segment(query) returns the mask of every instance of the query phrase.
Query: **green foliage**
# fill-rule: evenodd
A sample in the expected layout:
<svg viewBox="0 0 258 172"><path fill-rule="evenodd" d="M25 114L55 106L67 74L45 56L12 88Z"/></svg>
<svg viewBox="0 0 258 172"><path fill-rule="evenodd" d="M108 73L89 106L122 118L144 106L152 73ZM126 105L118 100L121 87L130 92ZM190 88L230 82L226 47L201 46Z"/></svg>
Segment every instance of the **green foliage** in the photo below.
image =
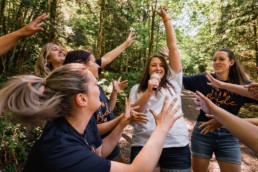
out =
<svg viewBox="0 0 258 172"><path fill-rule="evenodd" d="M135 30L137 34L137 40L128 48L117 59L107 66L101 78L106 78L100 81L108 95L112 89L111 79L117 79L122 75L122 80L127 79L129 83L128 87L119 94L115 111L116 115L123 111L124 105L123 99L129 96L130 88L139 81L139 77L145 65L146 60L150 54L158 52L161 46L165 45L165 36L163 23L159 17L155 18L154 23L152 23L154 7L166 6L169 14L172 19L177 37L177 44L181 52L184 71L184 74L189 75L200 73L207 69L212 70L210 58L211 59L215 51L223 47L229 48L233 50L253 80L257 81L257 71L255 67L258 66L257 22L257 5L254 0L211 0L207 1L199 0L162 0L158 1L148 0L87 0L83 1L72 0L68 1L58 0L24 0L18 1L0 0L0 34L3 35L11 32L21 27L43 12L49 13L50 17L44 26L45 32L38 33L34 36L19 42L15 48L0 58L0 83L5 82L8 77L19 74L32 73L36 59L41 47L46 43L52 41L60 42L66 45L68 49L74 49L91 47L97 59L116 47L126 40L130 30ZM7 171L20 171L26 159L27 153L33 142L40 135L40 130L35 130L34 134L28 131L19 125L1 118L0 121L1 144L0 151L1 160L0 169ZM249 117L257 117L257 107L249 106L242 108L240 114L244 117L247 113Z"/></svg>
<svg viewBox="0 0 258 172"><path fill-rule="evenodd" d="M23 126L10 119L9 118L7 114L6 114L5 118L3 117L0 118L0 169L4 172L16 172L21 171L21 170L24 166L28 156L28 154L35 140L39 137L41 133L41 129L37 127L30 130Z"/></svg>

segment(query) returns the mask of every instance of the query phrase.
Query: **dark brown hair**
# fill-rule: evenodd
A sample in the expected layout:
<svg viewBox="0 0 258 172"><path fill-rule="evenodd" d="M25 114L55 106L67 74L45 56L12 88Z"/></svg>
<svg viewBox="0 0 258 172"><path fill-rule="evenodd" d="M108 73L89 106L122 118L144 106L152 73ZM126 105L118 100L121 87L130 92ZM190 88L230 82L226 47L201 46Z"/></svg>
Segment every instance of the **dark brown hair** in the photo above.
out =
<svg viewBox="0 0 258 172"><path fill-rule="evenodd" d="M172 85L168 80L168 77L171 76L171 72L170 71L167 63L165 59L162 55L158 54L157 54L155 55L154 55L148 59L144 70L140 80L140 84L138 90L138 92L142 92L146 90L148 87L148 81L150 78L149 70L151 61L154 58L159 58L161 61L163 65L165 73L164 74L163 78L161 78L161 79L158 90L160 90L160 88L169 88L169 86L173 88L174 89L173 83ZM171 91L170 93L172 94Z"/></svg>
<svg viewBox="0 0 258 172"><path fill-rule="evenodd" d="M236 84L240 84L241 85L246 84L246 83L249 79L247 75L244 71L242 67L238 61L234 53L234 52L229 49L225 48L223 48L218 51L222 51L227 52L229 59L234 61L234 64L230 67L229 74L229 82Z"/></svg>

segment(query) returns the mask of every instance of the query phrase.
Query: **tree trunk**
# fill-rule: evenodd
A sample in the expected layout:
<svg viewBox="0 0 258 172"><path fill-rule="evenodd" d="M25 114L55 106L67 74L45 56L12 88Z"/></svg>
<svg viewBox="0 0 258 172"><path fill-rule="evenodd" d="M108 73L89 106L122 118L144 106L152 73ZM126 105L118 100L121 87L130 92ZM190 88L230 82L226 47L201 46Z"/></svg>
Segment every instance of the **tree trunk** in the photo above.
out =
<svg viewBox="0 0 258 172"><path fill-rule="evenodd" d="M49 19L51 24L49 32L50 40L50 41L54 41L56 37L56 28L54 26L56 25L57 11L57 0L51 0L50 5L50 15Z"/></svg>
<svg viewBox="0 0 258 172"><path fill-rule="evenodd" d="M106 1L105 0L101 0L100 4L101 8L99 19L99 28L98 35L97 48L96 55L97 57L101 57L103 55L104 39L104 21L105 5Z"/></svg>
<svg viewBox="0 0 258 172"><path fill-rule="evenodd" d="M151 26L150 38L149 43L149 48L148 57L150 57L153 53L154 37L155 21L156 12L155 12L157 4L157 1L155 0L155 6L152 5L151 8L152 13Z"/></svg>

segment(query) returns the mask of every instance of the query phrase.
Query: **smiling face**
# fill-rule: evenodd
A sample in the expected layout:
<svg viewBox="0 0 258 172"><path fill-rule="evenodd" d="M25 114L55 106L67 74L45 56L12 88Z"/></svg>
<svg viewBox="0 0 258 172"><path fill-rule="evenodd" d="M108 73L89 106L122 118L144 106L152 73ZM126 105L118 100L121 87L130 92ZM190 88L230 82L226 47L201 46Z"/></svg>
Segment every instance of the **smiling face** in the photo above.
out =
<svg viewBox="0 0 258 172"><path fill-rule="evenodd" d="M62 47L56 44L53 44L51 48L49 53L48 60L52 65L54 69L63 65L64 59L65 61L66 51Z"/></svg>
<svg viewBox="0 0 258 172"><path fill-rule="evenodd" d="M149 75L153 74L151 73L156 73L160 75L160 78L163 78L165 74L164 64L163 63L160 58L156 57L153 57L150 62L149 69Z"/></svg>
<svg viewBox="0 0 258 172"><path fill-rule="evenodd" d="M230 57L229 57L227 52L223 51L218 51L214 54L213 59L213 66L215 74L221 76L225 76L222 79L226 80L229 74L230 68L234 63L234 60L231 60Z"/></svg>

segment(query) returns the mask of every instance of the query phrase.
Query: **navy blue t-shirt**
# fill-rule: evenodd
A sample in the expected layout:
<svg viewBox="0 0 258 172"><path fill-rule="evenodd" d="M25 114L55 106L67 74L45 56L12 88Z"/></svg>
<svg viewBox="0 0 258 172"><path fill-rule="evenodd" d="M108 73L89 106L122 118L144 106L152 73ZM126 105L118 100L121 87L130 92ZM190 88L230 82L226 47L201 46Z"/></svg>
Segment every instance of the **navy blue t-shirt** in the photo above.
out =
<svg viewBox="0 0 258 172"><path fill-rule="evenodd" d="M97 124L101 124L109 121L115 119L115 115L114 114L112 110L111 112L109 101L103 89L100 85L98 85L100 93L100 99L101 105L95 113L94 111L94 116L97 122ZM112 160L114 160L120 153L120 148L117 146L116 146L109 156L108 155L107 159ZM99 59L97 59L96 62L100 67L101 65L101 58ZM102 140L105 137L110 134L110 132L108 133L103 134L105 135L101 135ZM99 75L101 71L99 69Z"/></svg>
<svg viewBox="0 0 258 172"><path fill-rule="evenodd" d="M95 113L94 111L94 116L96 120L97 124L105 123L106 122L114 119L115 117L113 111L111 111L109 101L107 97L106 96L104 91L100 85L98 85L100 92L100 99L101 105Z"/></svg>
<svg viewBox="0 0 258 172"><path fill-rule="evenodd" d="M48 123L45 127L40 139L36 141L32 149L25 167L23 172L60 172L83 172L88 171L93 172L106 171L106 172L110 171L111 164L110 161L103 158L94 153L92 147L99 147L101 144L101 139L98 132L95 119L92 117L87 126L83 135L79 134L64 118L60 118Z"/></svg>
<svg viewBox="0 0 258 172"><path fill-rule="evenodd" d="M184 76L183 78L183 82L184 88L191 91L196 92L197 90L207 97L214 103L218 106L222 108L235 115L237 115L242 105L246 103L257 103L258 101L239 95L224 89L221 89L215 88L207 84L210 81L206 78L205 74L198 74L200 75L188 76ZM207 117L206 117L204 112L201 110L199 115L197 119L197 121L207 121L211 119Z"/></svg>

